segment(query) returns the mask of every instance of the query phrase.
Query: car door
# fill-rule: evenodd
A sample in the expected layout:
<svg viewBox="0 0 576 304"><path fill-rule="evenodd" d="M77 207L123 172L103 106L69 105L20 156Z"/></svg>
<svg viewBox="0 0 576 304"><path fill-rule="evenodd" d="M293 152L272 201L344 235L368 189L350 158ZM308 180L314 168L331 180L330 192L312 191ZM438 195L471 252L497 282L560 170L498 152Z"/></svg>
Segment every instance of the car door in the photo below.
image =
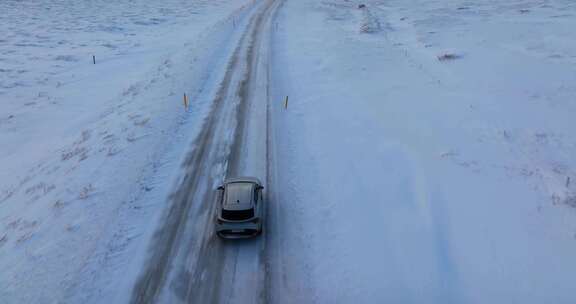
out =
<svg viewBox="0 0 576 304"><path fill-rule="evenodd" d="M221 215L221 211L223 206L224 201L225 187L226 186L222 185L217 188L215 200L216 200L216 205L217 211L216 215L217 217Z"/></svg>
<svg viewBox="0 0 576 304"><path fill-rule="evenodd" d="M267 205L265 203L263 199L263 187L260 187L259 191L258 189L259 195L259 199L261 207L261 213L262 221L264 221L264 217L266 216Z"/></svg>
<svg viewBox="0 0 576 304"><path fill-rule="evenodd" d="M255 212L258 218L259 216L259 219L262 215L261 208L261 197L259 193L258 186L255 184L253 188L253 197L255 208Z"/></svg>
<svg viewBox="0 0 576 304"><path fill-rule="evenodd" d="M255 194L258 199L259 216L262 218L265 216L265 208L263 198L263 193L262 189L264 189L259 185L258 184L255 188Z"/></svg>

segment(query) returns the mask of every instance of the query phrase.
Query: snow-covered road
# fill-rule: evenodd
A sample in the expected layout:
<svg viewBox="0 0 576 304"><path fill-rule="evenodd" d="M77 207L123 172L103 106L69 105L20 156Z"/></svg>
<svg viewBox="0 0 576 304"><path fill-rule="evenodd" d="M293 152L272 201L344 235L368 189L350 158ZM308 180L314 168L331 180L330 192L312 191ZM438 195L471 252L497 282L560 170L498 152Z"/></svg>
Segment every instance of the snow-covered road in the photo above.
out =
<svg viewBox="0 0 576 304"><path fill-rule="evenodd" d="M265 243L263 238L236 242L223 242L214 234L215 188L227 176L256 176L264 179L267 173L267 144L268 58L269 36L271 28L271 19L280 1L261 1L247 17L247 26L228 64L225 74L216 94L212 109L185 163L186 176L171 198L170 205L150 246L151 257L146 263L144 272L137 282L132 299L133 303L257 303L266 299L264 256Z"/></svg>

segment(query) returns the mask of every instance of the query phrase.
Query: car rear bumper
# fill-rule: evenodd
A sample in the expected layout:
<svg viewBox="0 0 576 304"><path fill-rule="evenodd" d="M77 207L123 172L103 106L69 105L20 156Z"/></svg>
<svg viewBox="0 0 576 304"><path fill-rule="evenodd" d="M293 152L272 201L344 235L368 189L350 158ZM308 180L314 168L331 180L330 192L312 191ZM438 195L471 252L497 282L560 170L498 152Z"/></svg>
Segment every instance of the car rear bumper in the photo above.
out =
<svg viewBox="0 0 576 304"><path fill-rule="evenodd" d="M216 223L216 231L217 235L223 238L229 239L248 238L256 236L260 233L261 227L259 223L247 222L231 223L233 222L226 222L222 223Z"/></svg>

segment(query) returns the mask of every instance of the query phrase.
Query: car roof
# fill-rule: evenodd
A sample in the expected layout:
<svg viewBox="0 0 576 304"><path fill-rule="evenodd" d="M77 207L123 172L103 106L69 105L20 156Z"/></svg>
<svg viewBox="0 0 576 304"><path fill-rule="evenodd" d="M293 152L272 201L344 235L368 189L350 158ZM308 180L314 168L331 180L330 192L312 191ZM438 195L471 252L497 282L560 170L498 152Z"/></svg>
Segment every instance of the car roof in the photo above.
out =
<svg viewBox="0 0 576 304"><path fill-rule="evenodd" d="M259 185L262 185L261 181L257 178L255 177L244 176L240 177L228 178L224 181L224 185L226 185L232 183L242 182L251 183L255 183Z"/></svg>
<svg viewBox="0 0 576 304"><path fill-rule="evenodd" d="M252 208L252 203L254 188L254 183L240 182L233 182L227 184L223 200L223 208L229 210L240 210Z"/></svg>

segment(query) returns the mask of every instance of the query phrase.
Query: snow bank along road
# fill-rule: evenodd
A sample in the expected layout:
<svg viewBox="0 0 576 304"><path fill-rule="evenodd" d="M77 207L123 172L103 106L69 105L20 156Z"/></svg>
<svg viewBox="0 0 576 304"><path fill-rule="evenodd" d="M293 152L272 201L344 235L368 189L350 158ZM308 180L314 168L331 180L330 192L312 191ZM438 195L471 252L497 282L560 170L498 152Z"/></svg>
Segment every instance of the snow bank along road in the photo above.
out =
<svg viewBox="0 0 576 304"><path fill-rule="evenodd" d="M213 233L215 204L214 191L216 184L228 176L252 175L262 178L266 176L267 151L266 147L267 135L268 69L267 53L272 16L280 1L260 1L249 18L248 25L228 64L226 72L217 92L212 109L205 122L191 152L185 162L186 174L179 188L170 198L171 203L150 246L151 256L146 263L144 272L137 282L132 299L132 303L175 303L179 302L196 303L242 302L257 303L266 299L264 256L265 238L235 242L222 242Z"/></svg>

